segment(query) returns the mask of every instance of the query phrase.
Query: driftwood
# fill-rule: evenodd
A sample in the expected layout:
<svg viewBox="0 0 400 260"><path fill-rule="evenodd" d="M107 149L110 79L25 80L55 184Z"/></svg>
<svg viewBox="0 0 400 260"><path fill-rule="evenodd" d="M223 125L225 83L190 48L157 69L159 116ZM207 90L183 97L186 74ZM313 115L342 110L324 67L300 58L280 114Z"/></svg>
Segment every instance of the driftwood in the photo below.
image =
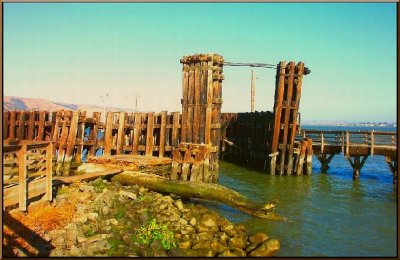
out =
<svg viewBox="0 0 400 260"><path fill-rule="evenodd" d="M118 181L123 184L128 184L132 185L135 184L143 186L151 190L159 192L172 193L176 195L188 198L195 198L219 202L230 206L250 215L265 219L280 220L284 220L286 219L273 212L275 206L273 201L265 204L257 203L248 199L232 189L213 183L205 183L197 181L192 181L170 180L158 176L129 171L125 171L124 173L118 174L112 178L112 181Z"/></svg>

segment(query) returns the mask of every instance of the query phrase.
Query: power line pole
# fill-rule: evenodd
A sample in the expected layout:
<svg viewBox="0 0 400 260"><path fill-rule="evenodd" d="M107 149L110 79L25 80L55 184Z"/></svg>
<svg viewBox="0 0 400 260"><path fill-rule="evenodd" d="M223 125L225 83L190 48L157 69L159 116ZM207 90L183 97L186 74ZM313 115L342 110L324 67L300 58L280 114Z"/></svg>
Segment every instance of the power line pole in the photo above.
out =
<svg viewBox="0 0 400 260"><path fill-rule="evenodd" d="M251 112L255 112L254 108L255 94L255 74L254 70L252 70L251 85Z"/></svg>

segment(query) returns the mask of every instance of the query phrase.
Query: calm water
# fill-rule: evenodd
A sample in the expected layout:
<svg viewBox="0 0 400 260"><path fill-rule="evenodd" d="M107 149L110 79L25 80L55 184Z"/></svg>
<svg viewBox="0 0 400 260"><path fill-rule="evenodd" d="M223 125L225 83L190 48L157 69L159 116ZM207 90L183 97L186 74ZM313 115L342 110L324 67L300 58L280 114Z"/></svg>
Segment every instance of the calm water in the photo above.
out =
<svg viewBox="0 0 400 260"><path fill-rule="evenodd" d="M221 162L219 183L229 187L252 199L259 201L280 200L276 207L276 212L288 218L289 222L268 221L252 217L224 205L211 203L207 205L217 211L235 223L242 223L252 232L266 232L270 237L277 238L281 243L281 249L278 256L397 256L397 192L392 183L392 175L382 156L369 157L361 171L360 181L352 181L352 168L342 154L334 156L327 174L320 173L320 165L317 159L313 157L313 176L273 176L263 173L249 170L227 162ZM376 131L392 131L396 128L383 129L375 128ZM371 130L365 127L354 130Z"/></svg>

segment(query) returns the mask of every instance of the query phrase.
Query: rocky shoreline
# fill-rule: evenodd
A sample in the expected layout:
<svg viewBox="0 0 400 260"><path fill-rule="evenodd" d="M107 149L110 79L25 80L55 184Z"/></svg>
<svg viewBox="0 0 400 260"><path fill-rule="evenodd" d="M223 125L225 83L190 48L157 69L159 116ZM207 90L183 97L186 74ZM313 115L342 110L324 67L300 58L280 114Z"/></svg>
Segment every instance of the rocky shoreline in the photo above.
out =
<svg viewBox="0 0 400 260"><path fill-rule="evenodd" d="M93 181L85 183L77 183L60 187L52 203L53 207L68 204L75 204L75 211L72 219L65 227L44 232L42 236L53 247L50 251L50 256L205 256L211 257L220 256L273 256L279 251L280 245L278 240L269 238L265 233L249 234L243 225L235 225L215 212L209 210L204 206L192 203L185 203L179 198L171 194L167 195L154 192L138 186L123 186L117 182L111 182L99 178Z"/></svg>

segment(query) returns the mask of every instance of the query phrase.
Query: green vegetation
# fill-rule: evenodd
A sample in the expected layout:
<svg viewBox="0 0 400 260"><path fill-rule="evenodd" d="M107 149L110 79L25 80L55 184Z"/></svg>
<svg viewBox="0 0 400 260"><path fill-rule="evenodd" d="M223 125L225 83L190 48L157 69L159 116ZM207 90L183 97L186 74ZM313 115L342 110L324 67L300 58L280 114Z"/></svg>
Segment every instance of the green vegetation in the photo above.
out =
<svg viewBox="0 0 400 260"><path fill-rule="evenodd" d="M148 222L140 227L140 228L136 230L135 234L135 238L142 244L146 245L146 246L151 244L156 239L160 240L162 245L164 249L168 250L173 247L176 247L176 243L174 239L174 235L172 231L168 230L167 226L165 225L159 225L156 221L156 219L153 219Z"/></svg>
<svg viewBox="0 0 400 260"><path fill-rule="evenodd" d="M100 178L98 179L97 179L92 183L94 184L92 184L96 192L102 192L105 187L106 189L107 185L107 184L103 182L104 181Z"/></svg>

